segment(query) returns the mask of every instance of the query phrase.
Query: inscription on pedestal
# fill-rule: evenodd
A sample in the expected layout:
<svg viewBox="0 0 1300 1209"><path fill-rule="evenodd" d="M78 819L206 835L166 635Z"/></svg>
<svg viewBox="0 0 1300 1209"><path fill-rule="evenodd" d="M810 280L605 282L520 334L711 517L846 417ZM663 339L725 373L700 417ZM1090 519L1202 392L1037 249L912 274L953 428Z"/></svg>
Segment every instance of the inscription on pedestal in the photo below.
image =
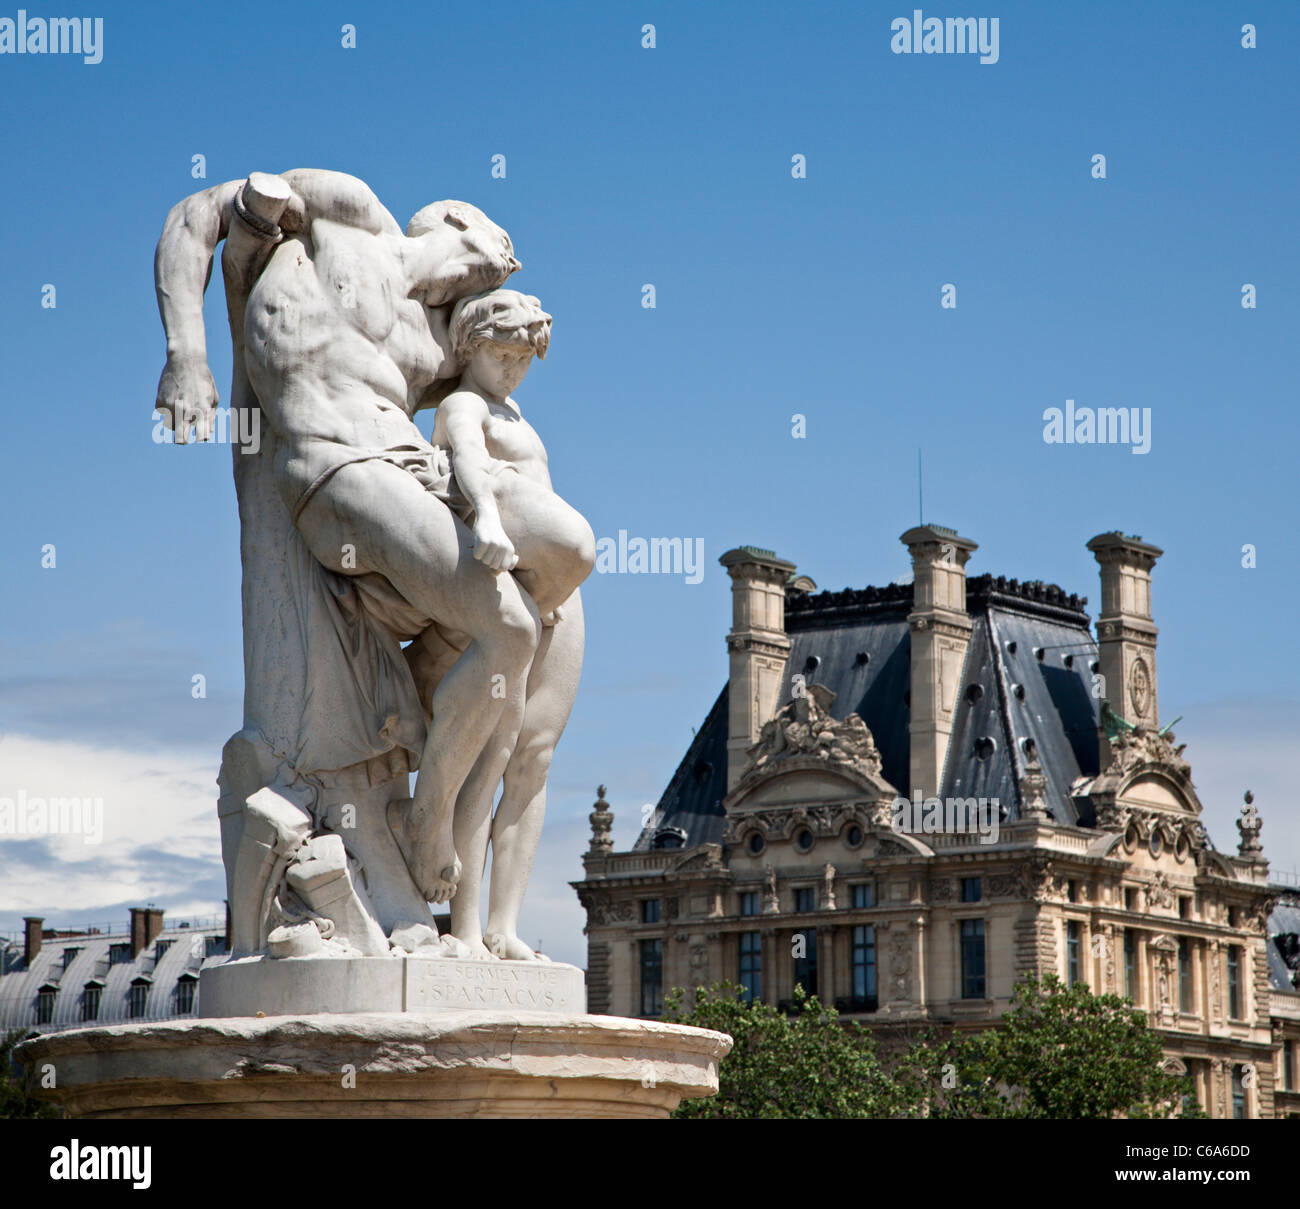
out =
<svg viewBox="0 0 1300 1209"><path fill-rule="evenodd" d="M585 1011L585 990L582 972L574 967L559 964L504 961L495 962L446 959L422 959L414 957L405 961L405 988L403 1008L407 1011L467 1010L494 1008L509 1008L579 1014Z"/></svg>

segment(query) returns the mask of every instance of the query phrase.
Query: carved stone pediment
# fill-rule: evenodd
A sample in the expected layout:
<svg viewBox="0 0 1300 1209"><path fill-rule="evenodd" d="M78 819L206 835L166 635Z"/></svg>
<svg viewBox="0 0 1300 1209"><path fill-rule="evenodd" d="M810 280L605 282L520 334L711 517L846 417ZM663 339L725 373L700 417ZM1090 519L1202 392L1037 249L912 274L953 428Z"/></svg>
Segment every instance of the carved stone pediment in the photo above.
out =
<svg viewBox="0 0 1300 1209"><path fill-rule="evenodd" d="M813 684L778 711L763 727L758 740L748 751L749 759L740 779L723 804L729 809L741 803L774 805L780 800L830 800L864 796L881 806L887 826L887 806L898 794L881 775L881 756L865 723L856 713L836 721L829 711L836 695L824 686Z"/></svg>
<svg viewBox="0 0 1300 1209"><path fill-rule="evenodd" d="M691 872L717 872L725 869L722 844L709 843L687 852L672 865L669 871L674 873Z"/></svg>
<svg viewBox="0 0 1300 1209"><path fill-rule="evenodd" d="M829 711L836 695L823 685L813 684L779 710L775 716L763 725L758 741L748 750L749 760L741 779L791 757L810 756L819 760L853 769L868 779L878 778L881 767L881 757L870 731L856 712L838 721L832 718Z"/></svg>

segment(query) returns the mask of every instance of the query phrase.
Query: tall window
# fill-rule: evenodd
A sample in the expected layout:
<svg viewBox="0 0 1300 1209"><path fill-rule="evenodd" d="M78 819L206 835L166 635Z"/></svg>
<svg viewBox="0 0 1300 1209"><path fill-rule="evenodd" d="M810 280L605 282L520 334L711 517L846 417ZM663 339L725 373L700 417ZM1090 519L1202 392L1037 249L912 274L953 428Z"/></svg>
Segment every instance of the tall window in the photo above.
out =
<svg viewBox="0 0 1300 1209"><path fill-rule="evenodd" d="M741 893L739 897L740 915L745 916L755 916L759 914L759 895L757 891L746 891Z"/></svg>
<svg viewBox="0 0 1300 1209"><path fill-rule="evenodd" d="M99 1015L102 988L95 984L87 984L83 990L81 1017L82 1021L89 1021L97 1019Z"/></svg>
<svg viewBox="0 0 1300 1209"><path fill-rule="evenodd" d="M739 944L739 981L745 992L744 997L746 1001L762 999L762 967L761 934L757 932L747 932L740 935Z"/></svg>
<svg viewBox="0 0 1300 1209"><path fill-rule="evenodd" d="M660 923L660 899L650 899L641 901L641 922L648 924Z"/></svg>
<svg viewBox="0 0 1300 1209"><path fill-rule="evenodd" d="M176 995L176 1006L177 1014L188 1014L193 1012L196 981L193 977L183 976L178 980Z"/></svg>
<svg viewBox="0 0 1300 1209"><path fill-rule="evenodd" d="M962 999L981 999L985 997L985 928L983 920L969 919L960 922L961 981Z"/></svg>
<svg viewBox="0 0 1300 1209"><path fill-rule="evenodd" d="M131 1018L144 1017L147 1005L150 986L146 981L135 981L130 987L128 997L128 1011Z"/></svg>
<svg viewBox="0 0 1300 1209"><path fill-rule="evenodd" d="M814 887L801 887L794 890L796 912L813 912L816 908L816 900Z"/></svg>
<svg viewBox="0 0 1300 1209"><path fill-rule="evenodd" d="M809 928L795 934L804 938L803 955L794 957L794 982L801 985L809 996L816 995L818 991L817 930Z"/></svg>
<svg viewBox="0 0 1300 1209"><path fill-rule="evenodd" d="M1190 941L1185 937L1179 939L1178 948L1179 1007L1181 1012L1189 1013L1193 1010L1191 958Z"/></svg>
<svg viewBox="0 0 1300 1209"><path fill-rule="evenodd" d="M173 943L174 938L166 938L168 939L158 938L155 944L155 959L160 960Z"/></svg>
<svg viewBox="0 0 1300 1209"><path fill-rule="evenodd" d="M869 883L862 883L851 886L851 906L856 909L870 908L874 906L874 896L873 885Z"/></svg>
<svg viewBox="0 0 1300 1209"><path fill-rule="evenodd" d="M1072 920L1067 922L1066 944L1067 956L1067 984L1071 986L1083 981L1082 966L1082 949L1081 926L1079 921Z"/></svg>
<svg viewBox="0 0 1300 1209"><path fill-rule="evenodd" d="M109 956L111 965L124 964L130 963L132 959L131 944L127 943L115 943L110 945Z"/></svg>
<svg viewBox="0 0 1300 1209"><path fill-rule="evenodd" d="M1229 1016L1233 1019L1242 1019L1240 964L1240 949L1236 946L1229 946L1227 954L1228 972L1228 988Z"/></svg>
<svg viewBox="0 0 1300 1209"><path fill-rule="evenodd" d="M1232 1115L1234 1119L1243 1119L1247 1117L1246 1095L1244 1081L1243 1067L1235 1064L1232 1068Z"/></svg>
<svg viewBox="0 0 1300 1209"><path fill-rule="evenodd" d="M1138 1001L1138 988L1136 938L1132 929L1125 929L1123 934L1124 960L1125 994L1127 998L1135 1003Z"/></svg>
<svg viewBox="0 0 1300 1209"><path fill-rule="evenodd" d="M852 996L856 1004L868 1010L875 1010L877 998L877 981L875 929L873 925L857 925L852 930L851 964L852 968Z"/></svg>
<svg viewBox="0 0 1300 1209"><path fill-rule="evenodd" d="M961 879L961 901L970 903L982 901L982 883L980 877L967 877Z"/></svg>
<svg viewBox="0 0 1300 1209"><path fill-rule="evenodd" d="M1293 1044L1289 1041L1284 1041L1282 1046L1283 1060L1283 1087L1287 1090L1296 1090Z"/></svg>
<svg viewBox="0 0 1300 1209"><path fill-rule="evenodd" d="M65 972L82 950L80 947L67 946L62 951L62 967Z"/></svg>
<svg viewBox="0 0 1300 1209"><path fill-rule="evenodd" d="M640 940L640 1015L651 1017L661 1015L663 1007L663 982L662 973L663 957L662 940L658 939Z"/></svg>
<svg viewBox="0 0 1300 1209"><path fill-rule="evenodd" d="M38 1024L49 1024L52 1020L57 989L52 987L44 986L39 989L37 996L37 1008L36 1019Z"/></svg>

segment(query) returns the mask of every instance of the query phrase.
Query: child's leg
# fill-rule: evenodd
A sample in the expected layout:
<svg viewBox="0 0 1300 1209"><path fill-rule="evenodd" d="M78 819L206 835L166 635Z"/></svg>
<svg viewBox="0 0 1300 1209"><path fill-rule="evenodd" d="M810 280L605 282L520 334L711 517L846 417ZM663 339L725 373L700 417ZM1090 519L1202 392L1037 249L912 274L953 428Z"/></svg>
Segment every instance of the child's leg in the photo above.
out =
<svg viewBox="0 0 1300 1209"><path fill-rule="evenodd" d="M502 524L519 557L514 573L544 617L564 603L590 574L595 562L595 540L590 526L579 513L553 492L515 473L503 473L497 477L494 486Z"/></svg>
<svg viewBox="0 0 1300 1209"><path fill-rule="evenodd" d="M545 629L530 672L523 724L505 773L502 797L492 824L492 867L488 921L484 940L492 952L504 958L534 959L533 949L518 938L518 922L528 880L540 837L546 805L546 781L554 748L567 722L576 693L582 662L585 634L580 595L576 592L564 603L563 616L555 626Z"/></svg>

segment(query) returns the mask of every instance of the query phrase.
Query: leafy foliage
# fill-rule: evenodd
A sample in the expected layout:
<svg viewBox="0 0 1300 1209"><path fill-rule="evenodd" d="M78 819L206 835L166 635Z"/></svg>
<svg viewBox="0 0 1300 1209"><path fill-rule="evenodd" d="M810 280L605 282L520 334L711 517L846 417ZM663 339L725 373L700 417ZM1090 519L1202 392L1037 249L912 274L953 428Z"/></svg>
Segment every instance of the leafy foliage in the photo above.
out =
<svg viewBox="0 0 1300 1209"><path fill-rule="evenodd" d="M872 1035L858 1024L841 1025L836 1014L796 988L796 1010L790 1018L769 1005L745 1001L743 989L727 983L699 990L689 1012L680 989L668 997L668 1020L729 1032L736 1044L720 1066L718 1097L684 1102L673 1115L682 1118L768 1118L887 1117L1052 1119L1202 1117L1188 1078L1166 1073L1160 1036L1147 1027L1147 1015L1116 995L1093 995L1084 983L1068 987L1053 975L1019 981L1001 1026L957 1036L922 1035L888 1068L880 1062Z"/></svg>
<svg viewBox="0 0 1300 1209"><path fill-rule="evenodd" d="M898 1115L897 1086L878 1061L874 1039L859 1024L841 1025L836 1012L796 987L794 1012L789 1016L760 1000L746 1001L744 988L725 982L696 990L691 1010L684 1009L686 993L677 988L667 997L665 1019L731 1034L735 1045L719 1070L720 1091L717 1097L683 1101L673 1114L676 1118L756 1119L874 1118Z"/></svg>

